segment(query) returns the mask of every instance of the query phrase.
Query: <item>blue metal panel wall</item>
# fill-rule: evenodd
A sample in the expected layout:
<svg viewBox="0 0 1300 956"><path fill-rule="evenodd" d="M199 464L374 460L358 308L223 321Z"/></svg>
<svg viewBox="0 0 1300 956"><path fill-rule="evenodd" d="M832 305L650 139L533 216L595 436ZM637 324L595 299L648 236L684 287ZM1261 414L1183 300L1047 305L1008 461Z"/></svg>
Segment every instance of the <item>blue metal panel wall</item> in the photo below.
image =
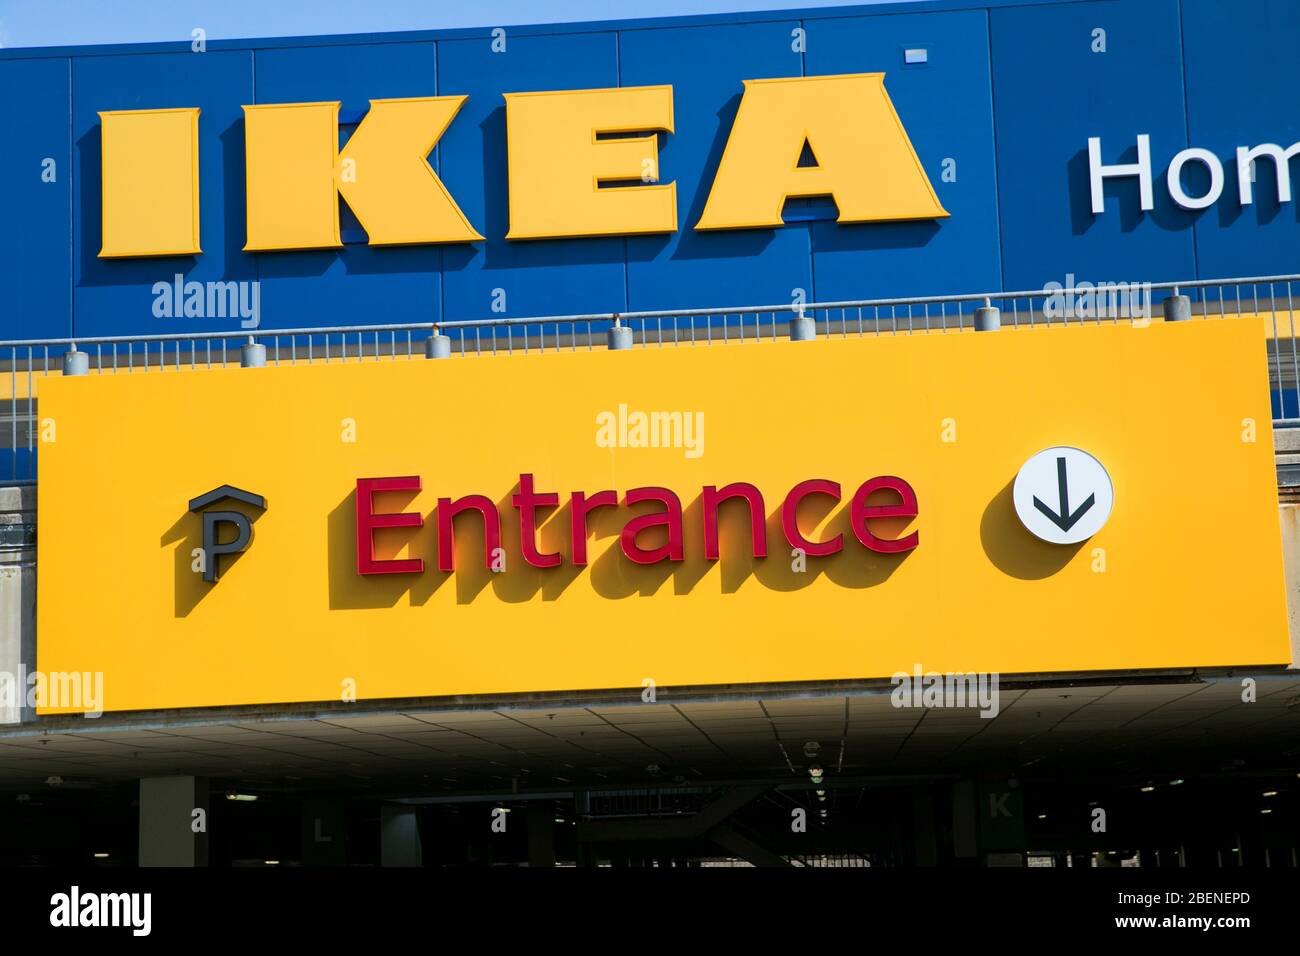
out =
<svg viewBox="0 0 1300 956"><path fill-rule="evenodd" d="M808 23L807 72L811 75L884 71L886 88L937 194L951 217L943 220L841 226L828 220L813 225L816 298L821 301L932 294L998 287L1000 270L987 15L983 10L909 15L812 20ZM924 64L904 65L904 49L925 48L929 60ZM954 159L956 182L943 182L943 162Z"/></svg>
<svg viewBox="0 0 1300 956"><path fill-rule="evenodd" d="M441 317L442 252L437 246L369 247L363 235L353 242L345 231L345 249L260 253L253 256L260 272L263 326L277 328L433 321ZM437 56L434 42L258 50L255 54L257 103L341 101L340 126L346 137L374 99L437 95ZM342 223L356 222L344 205ZM230 199L243 205L243 194Z"/></svg>
<svg viewBox="0 0 1300 956"><path fill-rule="evenodd" d="M1080 280L1133 281L1195 276L1191 214L1175 206L1160 181L1155 182L1153 211L1141 212L1136 179L1106 185L1106 212L1094 217L1090 211L1087 137L1100 136L1104 164L1136 162L1136 135L1150 134L1153 168L1161 171L1186 142L1178 0L1132 0L995 9L990 12L1004 281L1008 289L1036 288L1074 273ZM1105 30L1106 52L1093 52L1093 30Z"/></svg>
<svg viewBox="0 0 1300 956"><path fill-rule="evenodd" d="M441 172L444 183L486 241L443 250L444 311L449 318L513 317L626 310L624 238L508 241L504 237L508 229L507 148L503 93L617 87L617 34L605 33L507 36L505 52L493 52L489 37L439 42L439 90L443 95L468 94L469 100L441 141ZM498 289L504 294L504 311L493 311Z"/></svg>
<svg viewBox="0 0 1300 956"><path fill-rule="evenodd" d="M1197 215L1196 243L1200 272L1206 278L1295 272L1300 266L1300 159L1290 161L1293 201L1285 206L1277 203L1277 183L1271 162L1257 163L1254 204L1246 207L1239 205L1235 155L1236 147L1275 143L1284 149L1300 140L1300 84L1297 80L1297 56L1300 51L1300 5L1293 0L1258 0L1252 3L1224 3L1217 0L1184 0L1183 11L1189 130L1192 145L1209 149L1222 160L1225 172L1224 194L1217 203ZM1190 192L1193 185L1190 166L1185 181Z"/></svg>
<svg viewBox="0 0 1300 956"><path fill-rule="evenodd" d="M880 8L511 29L499 54L487 32L214 43L201 55L179 45L90 52L0 51L0 101L12 145L0 152L0 202L12 227L0 234L0 276L7 293L0 323L3 338L237 328L238 318L154 318L152 286L177 274L194 281L260 279L263 328L787 302L798 288L821 299L1034 287L1066 278L1118 281L1292 271L1300 267L1300 199L1280 206L1269 165L1256 184L1256 204L1243 210L1236 201L1234 147L1300 140L1300 88L1294 81L1294 39L1300 32L1300 8L1291 0L1094 0L1043 2L938 0L922 8ZM341 99L346 120L359 118L372 98L456 93L471 97L430 159L485 242L436 248L374 249L352 241L341 251L246 254L245 244L243 104ZM702 234L694 232L746 78L885 71L886 86L951 219L935 222L838 226L812 204L781 229ZM507 242L507 149L502 92L673 84L677 133L662 138L661 171L678 184L679 231L671 236ZM202 256L100 261L100 110L200 106ZM1163 182L1169 159L1188 144L1213 149L1225 163L1225 196L1200 214L1176 208ZM1140 212L1135 181L1110 183L1103 215L1090 212L1086 138L1101 136L1105 163L1132 162L1141 133L1151 135L1156 209ZM59 164L56 183L41 183L40 162L48 156ZM926 48L926 65L904 65L904 48ZM795 28L806 29L806 53L790 47ZM956 181L944 182L945 159L955 159ZM1095 30L1105 30L1105 52L1093 52ZM1195 193L1200 170L1190 168L1185 183Z"/></svg>
<svg viewBox="0 0 1300 956"><path fill-rule="evenodd" d="M794 20L771 23L626 31L620 37L620 77L623 86L673 85L675 133L666 140L660 156L661 177L677 182L678 232L670 236L634 237L628 240L628 297L631 310L700 308L789 302L796 287L811 297L810 248L807 225L797 224L780 229L698 232L693 230L701 215L739 103L744 79L802 75L801 55L792 48L792 32L800 23Z"/></svg>
<svg viewBox="0 0 1300 956"><path fill-rule="evenodd" d="M253 102L253 52L209 52L80 57L73 63L73 134L75 142L76 201L73 209L75 242L74 333L79 336L184 332L237 327L238 319L155 318L153 284L172 281L176 273L196 282L255 279L255 260L241 251L244 240L244 143L241 105ZM101 153L99 111L178 107L200 107L199 142L201 255L114 260L96 258L101 246Z"/></svg>
<svg viewBox="0 0 1300 956"><path fill-rule="evenodd" d="M0 339L63 337L71 333L71 203L73 174L68 114L70 65L67 59L0 61L0 117L7 131L0 154L0 206L6 224L0 231L0 273L5 298L0 306ZM44 181L45 160L53 160L52 181Z"/></svg>

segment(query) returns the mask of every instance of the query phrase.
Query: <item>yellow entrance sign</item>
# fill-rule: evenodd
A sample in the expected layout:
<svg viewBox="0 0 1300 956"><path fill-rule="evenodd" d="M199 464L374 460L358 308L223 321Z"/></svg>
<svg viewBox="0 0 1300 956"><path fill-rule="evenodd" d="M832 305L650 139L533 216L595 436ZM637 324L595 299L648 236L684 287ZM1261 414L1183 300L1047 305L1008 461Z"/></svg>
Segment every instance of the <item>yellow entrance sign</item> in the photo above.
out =
<svg viewBox="0 0 1300 956"><path fill-rule="evenodd" d="M619 688L809 681L888 677L898 671L1047 672L1287 663L1289 650L1265 363L1255 323L1210 322L755 343L650 349L56 378L39 382L40 408L58 439L40 447L38 668L44 672L102 672L105 710L120 710ZM1053 545L1032 535L1017 517L1012 490L1019 468L1037 452L1062 445L1084 449L1107 468L1114 504L1102 528L1081 544ZM218 564L205 576L205 526Z"/></svg>

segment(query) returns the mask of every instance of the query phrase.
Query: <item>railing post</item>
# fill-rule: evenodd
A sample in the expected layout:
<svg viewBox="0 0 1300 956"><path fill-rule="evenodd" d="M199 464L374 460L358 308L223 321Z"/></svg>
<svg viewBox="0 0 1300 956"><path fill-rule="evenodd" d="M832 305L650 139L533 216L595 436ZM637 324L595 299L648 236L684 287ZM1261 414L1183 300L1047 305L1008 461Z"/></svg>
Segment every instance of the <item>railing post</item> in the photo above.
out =
<svg viewBox="0 0 1300 956"><path fill-rule="evenodd" d="M1191 318L1191 302L1188 296L1180 294L1176 286L1172 294L1163 301L1164 318L1166 322L1186 321Z"/></svg>
<svg viewBox="0 0 1300 956"><path fill-rule="evenodd" d="M248 343L242 346L240 362L242 368L263 368L266 364L266 347L255 342L254 338L250 335Z"/></svg>
<svg viewBox="0 0 1300 956"><path fill-rule="evenodd" d="M974 327L977 332L1000 330L1000 308L991 306L991 300L986 297L984 306L976 309L974 313Z"/></svg>
<svg viewBox="0 0 1300 956"><path fill-rule="evenodd" d="M89 364L89 353L79 351L73 342L70 350L64 354L62 366L64 376L82 376L88 374Z"/></svg>
<svg viewBox="0 0 1300 956"><path fill-rule="evenodd" d="M449 358L451 353L451 338L441 333L436 325L432 329L432 334L425 342L425 354L427 359L442 359Z"/></svg>
<svg viewBox="0 0 1300 956"><path fill-rule="evenodd" d="M816 335L815 322L813 318L804 314L801 307L800 311L791 317L789 325L789 336L791 341L809 341L814 340Z"/></svg>
<svg viewBox="0 0 1300 956"><path fill-rule="evenodd" d="M612 350L629 350L633 344L633 330L622 325L619 317L615 316L613 325L607 332L608 348Z"/></svg>

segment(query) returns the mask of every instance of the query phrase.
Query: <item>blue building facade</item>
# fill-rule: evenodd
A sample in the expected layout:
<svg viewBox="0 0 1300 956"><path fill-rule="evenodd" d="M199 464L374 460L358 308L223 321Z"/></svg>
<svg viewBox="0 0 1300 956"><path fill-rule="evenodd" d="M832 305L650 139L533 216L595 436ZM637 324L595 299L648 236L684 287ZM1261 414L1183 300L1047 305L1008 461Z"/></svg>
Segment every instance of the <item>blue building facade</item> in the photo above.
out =
<svg viewBox="0 0 1300 956"><path fill-rule="evenodd" d="M490 29L258 41L211 41L198 53L187 43L0 52L0 104L6 130L0 157L0 195L7 225L0 232L0 340L128 335L238 328L238 318L157 318L152 288L160 281L259 280L262 329L778 304L798 295L817 301L1039 288L1048 282L1180 280L1300 272L1300 201L1282 201L1271 163L1255 169L1252 204L1239 202L1236 148L1300 142L1300 87L1294 67L1300 8L1293 0L1089 0L1053 2L932 2L780 13L505 28L503 51ZM246 253L243 105L339 99L344 138L375 98L467 94L469 99L428 159L484 241L449 246L369 247L354 220L339 250ZM886 87L949 219L843 225L816 202L790 205L782 229L695 232L746 79L883 71ZM677 184L679 231L656 236L509 241L504 93L672 84L676 131L660 138L660 176ZM200 107L201 256L100 260L100 110ZM1205 209L1188 209L1173 200L1164 176L1172 157L1191 146L1212 151L1225 171L1222 196ZM1154 206L1143 211L1136 177L1108 178L1104 213L1091 212L1088 140L1096 136L1105 165L1136 162L1139 136L1149 136ZM1186 194L1200 197L1211 185L1205 164L1188 162L1180 179Z"/></svg>

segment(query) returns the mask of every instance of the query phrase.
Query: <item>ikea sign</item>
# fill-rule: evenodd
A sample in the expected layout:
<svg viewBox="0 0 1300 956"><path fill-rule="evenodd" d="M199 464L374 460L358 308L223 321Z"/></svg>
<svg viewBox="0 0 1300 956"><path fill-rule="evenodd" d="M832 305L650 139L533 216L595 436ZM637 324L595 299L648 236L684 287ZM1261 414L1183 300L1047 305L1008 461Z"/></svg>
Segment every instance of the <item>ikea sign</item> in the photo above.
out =
<svg viewBox="0 0 1300 956"><path fill-rule="evenodd" d="M426 160L467 99L464 95L374 100L354 134L339 148L339 101L244 105L247 232L245 252L340 248L339 197L351 208L374 246L465 243L484 239ZM691 227L698 231L779 228L787 198L832 197L842 224L947 217L884 86L884 73L859 74L748 80L702 215ZM674 132L673 87L659 86L506 94L510 240L673 233L678 231L676 181L661 182L657 136ZM199 108L101 112L103 152L102 258L199 254Z"/></svg>

